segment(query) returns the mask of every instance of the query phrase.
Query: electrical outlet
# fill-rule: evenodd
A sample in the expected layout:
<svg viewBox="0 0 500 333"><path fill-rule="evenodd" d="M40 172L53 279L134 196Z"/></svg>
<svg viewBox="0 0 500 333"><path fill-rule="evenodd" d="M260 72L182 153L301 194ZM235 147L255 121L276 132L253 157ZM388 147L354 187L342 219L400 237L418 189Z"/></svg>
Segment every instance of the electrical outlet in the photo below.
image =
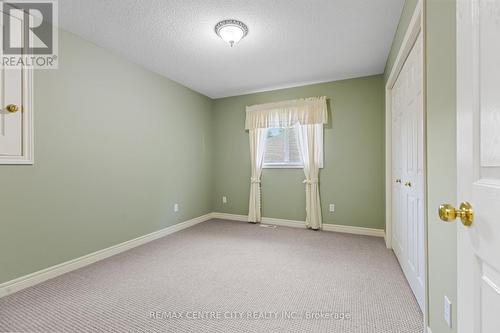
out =
<svg viewBox="0 0 500 333"><path fill-rule="evenodd" d="M451 320L451 307L452 305L450 301L447 296L444 296L444 319L450 328L452 327Z"/></svg>
<svg viewBox="0 0 500 333"><path fill-rule="evenodd" d="M329 211L333 213L335 210L335 205L334 204L330 204L329 207Z"/></svg>
<svg viewBox="0 0 500 333"><path fill-rule="evenodd" d="M179 210L179 204L175 203L174 206L174 212L178 212Z"/></svg>
<svg viewBox="0 0 500 333"><path fill-rule="evenodd" d="M222 201L225 205L227 202L227 197L225 196L222 197Z"/></svg>

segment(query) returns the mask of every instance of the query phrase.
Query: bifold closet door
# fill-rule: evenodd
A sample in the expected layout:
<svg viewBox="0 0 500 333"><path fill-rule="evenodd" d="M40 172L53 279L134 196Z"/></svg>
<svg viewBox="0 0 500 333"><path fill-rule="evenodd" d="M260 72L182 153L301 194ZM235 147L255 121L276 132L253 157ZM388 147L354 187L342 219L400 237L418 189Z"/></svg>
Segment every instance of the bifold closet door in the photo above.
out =
<svg viewBox="0 0 500 333"><path fill-rule="evenodd" d="M424 191L424 176L423 99L422 92L423 74L422 39L421 34L417 39L402 69L394 86L392 95L393 125L393 229L394 251L420 306L423 307L424 297Z"/></svg>
<svg viewBox="0 0 500 333"><path fill-rule="evenodd" d="M392 230L392 244L393 248L396 253L403 253L404 251L403 247L406 242L404 239L405 231L405 225L398 222L402 220L403 210L403 196L401 184L403 179L402 164L403 160L402 157L403 150L402 150L401 107L401 80L397 80L393 88L392 99L393 112L392 115L392 133L393 137L392 144L392 173L393 177L392 188L392 199L393 197L392 210L393 221Z"/></svg>

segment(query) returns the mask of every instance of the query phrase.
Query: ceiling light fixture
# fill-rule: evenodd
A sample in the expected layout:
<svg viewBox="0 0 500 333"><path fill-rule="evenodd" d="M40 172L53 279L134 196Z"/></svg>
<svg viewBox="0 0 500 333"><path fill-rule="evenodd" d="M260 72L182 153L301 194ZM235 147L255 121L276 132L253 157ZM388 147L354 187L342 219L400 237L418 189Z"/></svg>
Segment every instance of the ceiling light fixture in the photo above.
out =
<svg viewBox="0 0 500 333"><path fill-rule="evenodd" d="M236 44L248 34L248 28L243 22L232 19L227 20L223 20L216 24L215 29L216 34L222 39L226 42L232 47Z"/></svg>

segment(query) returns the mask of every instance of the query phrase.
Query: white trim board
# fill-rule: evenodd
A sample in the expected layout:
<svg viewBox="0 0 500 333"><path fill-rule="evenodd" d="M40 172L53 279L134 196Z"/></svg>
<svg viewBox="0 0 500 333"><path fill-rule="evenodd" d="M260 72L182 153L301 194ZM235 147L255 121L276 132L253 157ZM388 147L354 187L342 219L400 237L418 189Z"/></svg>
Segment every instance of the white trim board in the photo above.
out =
<svg viewBox="0 0 500 333"><path fill-rule="evenodd" d="M21 290L35 285L45 281L86 266L96 262L152 241L195 225L212 219L212 214L211 213L188 220L131 240L91 253L75 259L70 260L42 270L0 284L0 298Z"/></svg>
<svg viewBox="0 0 500 333"><path fill-rule="evenodd" d="M322 230L327 231L345 233L361 235L373 236L378 237L385 237L385 231L381 229L368 228L333 224L323 223ZM262 223L280 226L300 228L306 228L304 221L282 219L263 217L262 219ZM217 219L221 219L239 221L248 221L248 217L245 215L238 215L232 214L222 213L212 212L212 218Z"/></svg>

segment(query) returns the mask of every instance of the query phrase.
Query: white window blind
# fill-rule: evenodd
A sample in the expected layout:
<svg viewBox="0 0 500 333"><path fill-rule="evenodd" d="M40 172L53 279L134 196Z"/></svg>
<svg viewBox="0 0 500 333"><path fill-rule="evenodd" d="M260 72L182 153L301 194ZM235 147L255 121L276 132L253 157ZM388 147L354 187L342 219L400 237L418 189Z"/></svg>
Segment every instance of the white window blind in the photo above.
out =
<svg viewBox="0 0 500 333"><path fill-rule="evenodd" d="M303 168L303 163L301 159L296 128L294 127L287 127L285 128L267 128L267 134L266 145L264 157L264 168ZM320 144L320 162L319 167L323 169L323 143L321 139ZM322 132L322 126L318 129Z"/></svg>
<svg viewBox="0 0 500 333"><path fill-rule="evenodd" d="M289 128L269 128L267 132L266 149L264 159L264 167L301 167L302 163L298 145L297 134L295 128L291 127Z"/></svg>

